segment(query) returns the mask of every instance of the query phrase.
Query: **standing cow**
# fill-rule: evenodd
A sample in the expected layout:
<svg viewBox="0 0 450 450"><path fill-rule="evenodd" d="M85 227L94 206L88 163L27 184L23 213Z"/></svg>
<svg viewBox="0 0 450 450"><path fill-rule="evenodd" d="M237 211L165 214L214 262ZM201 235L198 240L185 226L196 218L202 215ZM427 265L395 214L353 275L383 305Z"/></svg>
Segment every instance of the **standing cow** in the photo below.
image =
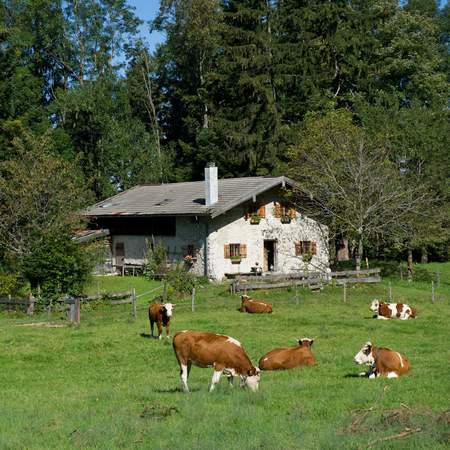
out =
<svg viewBox="0 0 450 450"><path fill-rule="evenodd" d="M315 365L316 361L311 351L311 347L314 341L313 339L305 338L298 340L298 347L278 348L269 352L262 357L259 362L259 368L262 370L281 370L290 369L301 366L308 366Z"/></svg>
<svg viewBox="0 0 450 450"><path fill-rule="evenodd" d="M255 313L255 314L272 313L272 305L266 302L260 300L250 299L250 297L246 295L241 295L241 306L239 309L240 312Z"/></svg>
<svg viewBox="0 0 450 450"><path fill-rule="evenodd" d="M214 390L215 386L219 381L222 374L226 375L231 386L233 383L233 377L239 376L241 380L241 387L247 387L254 391L258 389L260 378L259 369L253 366L251 361L242 347L240 342L231 337L219 334L206 332L184 331L177 333L174 337L173 342L173 346L180 368L181 384L183 391L189 392L187 382L192 364L202 368L213 367L214 369L210 388L210 392Z"/></svg>
<svg viewBox="0 0 450 450"><path fill-rule="evenodd" d="M377 377L396 378L406 373L411 369L410 364L407 358L399 353L386 348L379 347L375 347L371 342L367 342L355 356L354 359L355 363L360 365L365 364L369 366L369 371L359 375L365 375L372 379Z"/></svg>
<svg viewBox="0 0 450 450"><path fill-rule="evenodd" d="M415 308L411 308L409 305L400 303L386 303L382 301L376 299L372 301L370 308L372 311L376 312L378 319L387 320L391 318L396 318L402 320L406 320L410 318L416 318L417 314L417 310Z"/></svg>
<svg viewBox="0 0 450 450"><path fill-rule="evenodd" d="M158 331L158 339L161 339L162 335L163 327L164 326L166 330L166 337L169 338L170 330L170 320L172 316L173 310L175 305L171 303L154 303L149 306L148 313L149 317L150 325L151 336L153 337L153 331L154 323L158 324L157 325Z"/></svg>

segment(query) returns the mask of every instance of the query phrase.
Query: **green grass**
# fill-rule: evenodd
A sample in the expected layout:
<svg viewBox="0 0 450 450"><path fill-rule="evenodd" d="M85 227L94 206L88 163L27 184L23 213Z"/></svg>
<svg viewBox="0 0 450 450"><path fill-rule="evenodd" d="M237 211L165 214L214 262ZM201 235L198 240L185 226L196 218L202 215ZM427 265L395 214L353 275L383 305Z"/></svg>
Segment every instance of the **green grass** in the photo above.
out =
<svg viewBox="0 0 450 450"><path fill-rule="evenodd" d="M297 337L316 337L313 349L319 364L315 367L263 374L259 392L253 393L237 388L230 390L224 378L213 394L207 392L212 370L193 367L189 380L190 394L180 393L178 368L170 342L153 340L140 336L149 331L146 309L149 296L139 297L138 321L131 321L129 305L103 306L83 312L80 327L46 328L18 327L30 319L0 314L0 449L128 448L147 449L350 449L365 448L376 439L395 435L409 428L422 430L403 438L374 442L373 448L447 449L450 442L449 415L442 414L450 409L450 327L450 288L445 283L437 293L438 300L432 305L429 284L403 282L392 279L377 285L358 286L347 290L347 304L342 302L342 288L328 287L318 294L299 289L300 299L296 306L293 291L258 291L255 296L273 302L273 315L254 316L237 312L238 298L229 294L226 285L199 288L195 313L191 312L189 299L178 301L172 323L173 332L187 328L228 334L240 340L255 364L264 353L278 346L294 345ZM390 347L408 356L413 368L410 374L397 380L372 380L350 377L362 370L352 362L356 353L369 338L376 344ZM379 321L372 319L368 305L374 297L386 297L390 281L394 299L407 302L419 309L419 319L410 321ZM138 295L159 285L138 277L99 278L100 290L122 290L135 285ZM65 324L60 315L41 314L32 320ZM94 280L89 293L96 292L98 283Z"/></svg>

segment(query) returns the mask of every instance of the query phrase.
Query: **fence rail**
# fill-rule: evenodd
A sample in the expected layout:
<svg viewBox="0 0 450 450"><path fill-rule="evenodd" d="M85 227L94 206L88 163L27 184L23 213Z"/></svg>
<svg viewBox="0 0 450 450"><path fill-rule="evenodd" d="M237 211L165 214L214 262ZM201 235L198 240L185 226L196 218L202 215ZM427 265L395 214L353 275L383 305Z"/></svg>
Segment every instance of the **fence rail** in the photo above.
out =
<svg viewBox="0 0 450 450"><path fill-rule="evenodd" d="M237 274L234 277L230 285L230 289L231 293L238 293L242 291L264 289L274 289L298 286L307 286L312 290L320 289L324 284L328 284L333 280L336 284L359 283L375 283L381 281L380 273L381 269L376 268L357 271L356 270L340 271L328 273L324 272L300 272L288 274L266 275L261 276Z"/></svg>

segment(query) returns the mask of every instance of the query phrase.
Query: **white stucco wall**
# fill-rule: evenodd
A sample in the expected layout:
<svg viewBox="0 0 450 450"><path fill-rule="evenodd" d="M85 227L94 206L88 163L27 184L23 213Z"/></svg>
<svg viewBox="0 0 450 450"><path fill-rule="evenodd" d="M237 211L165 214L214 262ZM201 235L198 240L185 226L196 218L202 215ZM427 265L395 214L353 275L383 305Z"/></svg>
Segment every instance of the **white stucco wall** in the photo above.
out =
<svg viewBox="0 0 450 450"><path fill-rule="evenodd" d="M243 207L238 207L227 213L214 219L209 226L208 249L208 274L211 278L219 280L223 278L226 273L250 272L257 261L260 268L264 266L264 240L274 240L276 243L274 272L285 273L307 270L317 271L324 270L329 267L329 260L327 244L327 228L319 225L314 221L303 216L297 212L296 217L288 224L282 224L279 218L274 217L274 201L270 197L265 199L265 217L256 225L252 225L249 220L245 220ZM231 243L247 244L247 258L242 258L240 264L233 264L230 259L224 258L224 246ZM309 263L303 262L302 258L295 255L295 243L300 241L315 241L317 245L317 254L313 256Z"/></svg>

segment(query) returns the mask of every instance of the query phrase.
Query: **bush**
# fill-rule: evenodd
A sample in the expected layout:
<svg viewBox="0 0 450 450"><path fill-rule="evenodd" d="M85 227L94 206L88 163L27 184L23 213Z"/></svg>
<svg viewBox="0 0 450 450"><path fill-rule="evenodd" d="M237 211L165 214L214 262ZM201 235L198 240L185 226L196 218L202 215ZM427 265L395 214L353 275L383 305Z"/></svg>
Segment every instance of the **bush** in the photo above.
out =
<svg viewBox="0 0 450 450"><path fill-rule="evenodd" d="M200 284L198 277L191 273L187 271L185 265L182 263L178 263L175 267L166 274L165 279L170 287L168 288L173 288L174 294L180 296L191 294L194 288Z"/></svg>
<svg viewBox="0 0 450 450"><path fill-rule="evenodd" d="M10 274L0 274L0 296L19 296L24 293L21 292L24 286L23 280L18 273L12 273Z"/></svg>
<svg viewBox="0 0 450 450"><path fill-rule="evenodd" d="M160 279L168 272L167 265L167 253L165 248L159 241L153 249L151 245L147 245L147 249L146 258L147 262L144 267L144 274L147 279Z"/></svg>
<svg viewBox="0 0 450 450"><path fill-rule="evenodd" d="M93 267L94 262L88 252L88 247L75 243L69 235L54 235L50 236L46 236L40 244L33 247L30 254L23 259L23 271L24 275L30 282L32 289L34 292L39 284L41 297L43 299L43 303L47 303L65 294L77 296L82 293L86 284L89 280Z"/></svg>

